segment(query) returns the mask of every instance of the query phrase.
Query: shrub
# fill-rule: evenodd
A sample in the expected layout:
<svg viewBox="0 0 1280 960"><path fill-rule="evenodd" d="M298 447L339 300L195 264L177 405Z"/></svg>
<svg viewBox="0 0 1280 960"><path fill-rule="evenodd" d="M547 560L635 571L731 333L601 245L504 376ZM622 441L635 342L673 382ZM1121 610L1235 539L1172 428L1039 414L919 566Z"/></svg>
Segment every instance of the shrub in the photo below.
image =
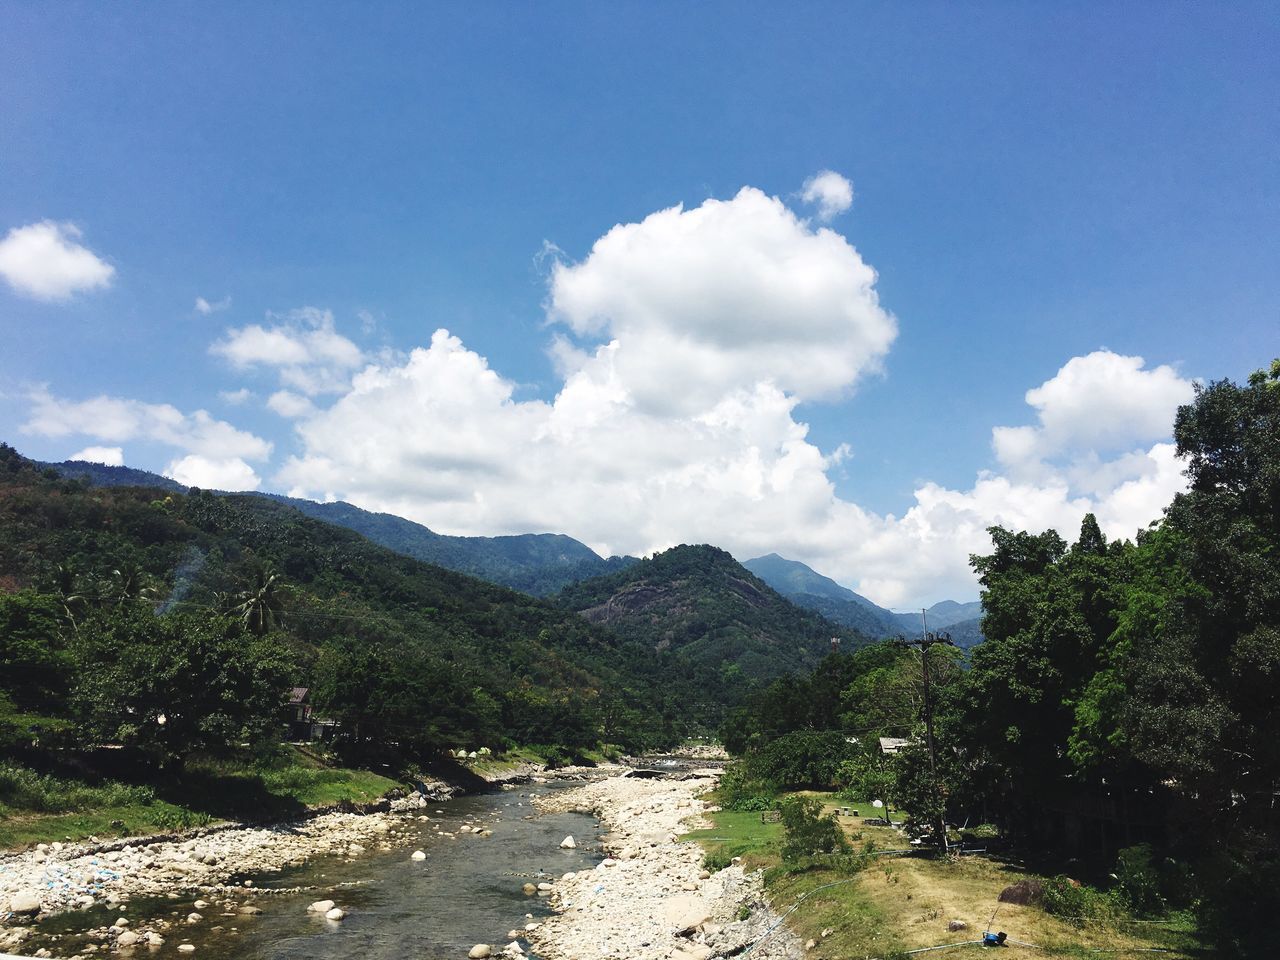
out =
<svg viewBox="0 0 1280 960"><path fill-rule="evenodd" d="M1044 881L1041 905L1045 911L1075 926L1081 926L1084 922L1092 920L1114 920L1118 912L1114 900L1105 893L1094 888L1078 884L1065 876L1057 876Z"/></svg>
<svg viewBox="0 0 1280 960"><path fill-rule="evenodd" d="M776 738L746 758L746 771L749 778L774 784L781 788L799 789L804 788L823 789L833 787L838 783L841 764L852 757L856 748L847 742L844 734L837 731L799 731Z"/></svg>
<svg viewBox="0 0 1280 960"><path fill-rule="evenodd" d="M756 812L774 809L776 789L770 784L749 778L745 765L741 762L736 762L727 767L721 777L717 791L721 805L724 809L742 812Z"/></svg>
<svg viewBox="0 0 1280 960"><path fill-rule="evenodd" d="M1117 881L1116 891L1132 911L1141 916L1150 916L1163 913L1166 904L1162 892L1162 878L1153 860L1152 849L1147 843L1122 849L1119 854L1114 874Z"/></svg>
<svg viewBox="0 0 1280 960"><path fill-rule="evenodd" d="M822 802L813 797L793 796L782 801L780 809L784 832L784 838L781 853L784 860L792 861L805 857L822 854L845 853L850 847L834 814L822 815Z"/></svg>

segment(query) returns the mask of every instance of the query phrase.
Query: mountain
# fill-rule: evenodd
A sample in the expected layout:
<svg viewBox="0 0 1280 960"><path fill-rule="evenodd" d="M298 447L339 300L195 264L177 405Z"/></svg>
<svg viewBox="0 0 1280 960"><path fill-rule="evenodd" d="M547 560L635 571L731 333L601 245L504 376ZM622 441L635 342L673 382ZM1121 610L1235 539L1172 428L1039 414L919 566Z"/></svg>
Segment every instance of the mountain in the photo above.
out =
<svg viewBox="0 0 1280 960"><path fill-rule="evenodd" d="M409 556L536 596L547 596L574 582L625 568L636 559L629 557L602 558L584 544L563 534L528 534L493 537L465 537L438 534L425 526L394 515L367 511L346 502L323 503L271 494L261 494L291 506L312 517L356 531L376 543Z"/></svg>
<svg viewBox="0 0 1280 960"><path fill-rule="evenodd" d="M798 606L817 612L832 621L852 627L873 639L902 635L917 636L922 628L920 613L898 613L879 606L797 561L786 559L774 553L747 561L742 565ZM980 626L982 607L979 601L965 603L943 600L928 608L924 614L930 631L949 631L957 645L968 648L982 641Z"/></svg>
<svg viewBox="0 0 1280 960"><path fill-rule="evenodd" d="M629 557L602 558L583 543L562 534L531 534L491 537L464 537L438 534L424 525L393 515L368 511L344 502L322 503L267 493L253 494L289 505L310 517L353 530L374 542L402 554L536 596L549 596L573 582L624 568L636 559ZM144 486L182 492L188 488L168 478L137 469L77 461L38 464L56 471L61 475L85 480L95 487Z"/></svg>
<svg viewBox="0 0 1280 960"><path fill-rule="evenodd" d="M769 679L787 672L809 670L830 652L833 636L842 639L845 651L867 642L866 635L796 606L718 547L682 545L640 561L619 572L569 585L555 599L559 604L582 615L590 622L607 626L622 637L644 643L660 651L675 651L692 662L717 667L728 680L740 675L751 679Z"/></svg>
<svg viewBox="0 0 1280 960"><path fill-rule="evenodd" d="M787 559L773 553L744 562L743 566L798 606L814 611L834 622L848 626L873 639L896 635L903 631L896 615L813 570L803 563Z"/></svg>
<svg viewBox="0 0 1280 960"><path fill-rule="evenodd" d="M58 463L35 462L38 467L55 470L60 476L84 480L92 486L106 487L123 486L141 486L158 488L171 491L185 492L187 488L173 480L150 472L122 466L113 466L85 461L70 460Z"/></svg>
<svg viewBox="0 0 1280 960"><path fill-rule="evenodd" d="M414 743L422 750L509 740L580 747L604 738L639 750L685 733L697 709L713 709L699 696L710 678L687 660L591 625L557 605L391 551L350 530L311 518L284 502L256 495L174 491L165 486L94 486L36 465L0 443L0 595L34 590L57 610L76 608L76 620L105 616L122 606L212 615L261 587L264 570L274 573L282 634L280 649L288 656L291 686L332 687L361 731L383 730L384 742Z"/></svg>

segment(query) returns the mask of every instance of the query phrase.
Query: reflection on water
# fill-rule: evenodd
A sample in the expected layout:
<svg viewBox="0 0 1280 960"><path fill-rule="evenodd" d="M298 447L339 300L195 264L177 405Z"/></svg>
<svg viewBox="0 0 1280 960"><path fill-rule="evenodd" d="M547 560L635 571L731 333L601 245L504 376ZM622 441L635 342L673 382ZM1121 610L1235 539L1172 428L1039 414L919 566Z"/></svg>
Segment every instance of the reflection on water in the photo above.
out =
<svg viewBox="0 0 1280 960"><path fill-rule="evenodd" d="M432 821L406 820L418 837L387 852L373 848L349 864L337 856L316 858L302 867L253 879L262 887L311 887L307 892L256 897L261 916L220 917L217 907L211 907L200 924L169 928L161 948L134 947L135 959L186 956L208 960L301 960L305 958L379 960L459 960L477 943L506 944L508 930L524 928L526 912L539 919L551 913L545 898L525 896L522 885L589 867L600 861L595 819L577 813L553 814L534 818L530 797L559 785L520 787L513 791L461 798L424 811ZM191 909L190 899L147 901L134 898L127 912L135 929L144 927L147 917L185 916ZM486 824L493 836L446 838L435 836L434 825L452 832L470 816ZM306 913L308 903L331 898L349 914L337 923ZM115 919L72 914L56 923L63 931L74 933ZM84 941L70 936L55 944L39 938L60 957L76 953ZM558 845L567 834L579 841L576 850L561 850ZM185 939L196 946L195 954L179 954L176 947ZM424 849L429 857L420 863L409 860L413 849Z"/></svg>

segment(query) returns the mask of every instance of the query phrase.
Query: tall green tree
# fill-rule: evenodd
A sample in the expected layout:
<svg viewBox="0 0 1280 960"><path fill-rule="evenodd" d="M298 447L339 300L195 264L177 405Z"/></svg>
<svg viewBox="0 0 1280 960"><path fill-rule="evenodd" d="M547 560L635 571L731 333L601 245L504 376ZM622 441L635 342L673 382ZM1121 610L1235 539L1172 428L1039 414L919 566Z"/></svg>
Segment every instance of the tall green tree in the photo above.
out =
<svg viewBox="0 0 1280 960"><path fill-rule="evenodd" d="M230 618L182 613L157 616L145 605L129 604L108 611L84 624L73 644L77 670L73 701L88 737L101 742L117 743L140 752L162 766L179 766L195 752L224 752L245 739L253 740L279 727L289 666L270 637L255 637Z"/></svg>

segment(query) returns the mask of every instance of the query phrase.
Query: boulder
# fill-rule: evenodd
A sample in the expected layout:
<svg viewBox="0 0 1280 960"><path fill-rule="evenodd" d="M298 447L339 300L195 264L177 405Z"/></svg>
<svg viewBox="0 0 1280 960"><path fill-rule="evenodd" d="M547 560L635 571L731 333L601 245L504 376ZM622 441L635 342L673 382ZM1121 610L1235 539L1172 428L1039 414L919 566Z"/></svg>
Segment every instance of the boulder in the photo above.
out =
<svg viewBox="0 0 1280 960"><path fill-rule="evenodd" d="M195 912L191 912L186 918L186 923L193 924L200 922L203 918L202 914Z"/></svg>
<svg viewBox="0 0 1280 960"><path fill-rule="evenodd" d="M183 943L178 946L178 951L184 953L191 953L195 951L195 946L189 943Z"/></svg>
<svg viewBox="0 0 1280 960"><path fill-rule="evenodd" d="M537 893L537 888L533 883L527 882L522 886L522 890L525 895L532 895Z"/></svg>
<svg viewBox="0 0 1280 960"><path fill-rule="evenodd" d="M32 891L25 891L13 895L10 899L9 906L9 911L15 914L24 915L33 915L39 913L41 906L41 899L39 893Z"/></svg>
<svg viewBox="0 0 1280 960"><path fill-rule="evenodd" d="M240 907L238 911L239 915L252 916L262 915L262 909L253 905L247 904Z"/></svg>
<svg viewBox="0 0 1280 960"><path fill-rule="evenodd" d="M552 884L547 882L541 882L537 884L537 891L542 892L551 892L554 888Z"/></svg>
<svg viewBox="0 0 1280 960"><path fill-rule="evenodd" d="M667 924L678 934L692 931L710 919L711 912L706 903L701 897L690 894L684 894L667 898L662 905L663 916Z"/></svg>
<svg viewBox="0 0 1280 960"><path fill-rule="evenodd" d="M118 947L127 948L136 945L141 937L135 932L128 930L124 930L118 937L116 941Z"/></svg>
<svg viewBox="0 0 1280 960"><path fill-rule="evenodd" d="M559 845L561 849L575 849L577 844L571 835L565 837Z"/></svg>
<svg viewBox="0 0 1280 960"><path fill-rule="evenodd" d="M335 906L334 900L321 900L311 903L308 907L308 912L317 913L326 913Z"/></svg>
<svg viewBox="0 0 1280 960"><path fill-rule="evenodd" d="M150 930L145 936L148 946L157 947L164 945L164 939L160 934Z"/></svg>
<svg viewBox="0 0 1280 960"><path fill-rule="evenodd" d="M411 856L411 860L416 861L421 861L425 860L427 856L425 852L420 850L418 850L413 852Z"/></svg>
<svg viewBox="0 0 1280 960"><path fill-rule="evenodd" d="M966 929L968 925L965 921L958 919L954 919L948 922L947 929L951 932L956 932Z"/></svg>
<svg viewBox="0 0 1280 960"><path fill-rule="evenodd" d="M491 956L492 952L491 946L487 944L477 944L471 948L468 954L469 960L485 960Z"/></svg>
<svg viewBox="0 0 1280 960"><path fill-rule="evenodd" d="M325 913L325 919L332 921L340 921L344 919L346 915L345 911L338 907L334 907Z"/></svg>
<svg viewBox="0 0 1280 960"><path fill-rule="evenodd" d="M1037 904L1042 900L1044 891L1043 884L1037 880L1022 880L1003 888L998 897L999 902L1010 903L1021 905Z"/></svg>

